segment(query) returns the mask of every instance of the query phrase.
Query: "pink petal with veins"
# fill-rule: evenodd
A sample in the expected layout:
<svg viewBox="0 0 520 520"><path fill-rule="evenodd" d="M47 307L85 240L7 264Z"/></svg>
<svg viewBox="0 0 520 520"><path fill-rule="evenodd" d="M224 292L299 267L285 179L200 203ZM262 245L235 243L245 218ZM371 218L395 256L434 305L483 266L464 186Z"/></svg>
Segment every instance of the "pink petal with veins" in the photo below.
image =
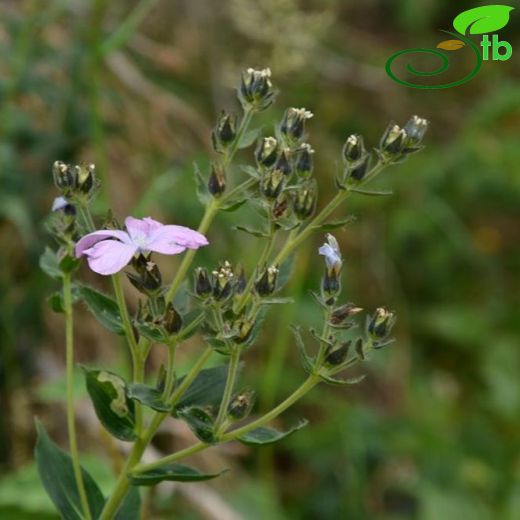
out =
<svg viewBox="0 0 520 520"><path fill-rule="evenodd" d="M82 251L86 256L90 268L99 274L104 275L109 275L114 274L120 271L129 263L133 256L137 251L137 246L131 244L127 244L113 240L105 240L95 244L92 248Z"/></svg>
<svg viewBox="0 0 520 520"><path fill-rule="evenodd" d="M163 240L167 239L179 245L192 249L196 249L209 243L206 237L200 233L187 227L175 225L166 225L153 233L150 241Z"/></svg>
<svg viewBox="0 0 520 520"><path fill-rule="evenodd" d="M100 230L88 234L81 238L76 244L75 249L76 257L82 256L86 250L90 248L95 244L103 240L115 238L126 244L130 245L132 243L130 237L126 232L119 230Z"/></svg>

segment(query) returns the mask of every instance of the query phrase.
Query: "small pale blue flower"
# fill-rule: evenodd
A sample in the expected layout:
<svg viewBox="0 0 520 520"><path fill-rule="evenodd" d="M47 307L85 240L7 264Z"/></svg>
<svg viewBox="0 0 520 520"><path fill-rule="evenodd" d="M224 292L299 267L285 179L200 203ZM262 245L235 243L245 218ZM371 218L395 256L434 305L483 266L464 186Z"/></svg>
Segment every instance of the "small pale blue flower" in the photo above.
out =
<svg viewBox="0 0 520 520"><path fill-rule="evenodd" d="M51 210L54 212L57 211L64 209L69 203L65 198L60 196L54 199Z"/></svg>
<svg viewBox="0 0 520 520"><path fill-rule="evenodd" d="M342 263L342 258L338 243L334 236L329 233L326 236L328 243L326 243L319 248L319 254L324 256L326 264L329 269L336 268L340 267Z"/></svg>

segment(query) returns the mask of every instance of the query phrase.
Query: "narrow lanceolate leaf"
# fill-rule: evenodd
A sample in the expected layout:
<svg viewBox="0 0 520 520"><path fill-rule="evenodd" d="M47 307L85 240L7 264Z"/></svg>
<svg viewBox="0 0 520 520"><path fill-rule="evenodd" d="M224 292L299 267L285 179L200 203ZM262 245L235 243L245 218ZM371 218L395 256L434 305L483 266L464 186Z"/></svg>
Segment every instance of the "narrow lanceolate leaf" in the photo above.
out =
<svg viewBox="0 0 520 520"><path fill-rule="evenodd" d="M86 380L86 387L93 404L97 417L106 429L115 437L124 441L132 441L136 439L135 429L135 407L134 403L128 396L128 391L125 381L117 375L108 371L84 368Z"/></svg>
<svg viewBox="0 0 520 520"><path fill-rule="evenodd" d="M217 441L214 429L214 419L205 409L198 407L191 407L178 410L177 416L186 422L197 438L205 443L211 444Z"/></svg>
<svg viewBox="0 0 520 520"><path fill-rule="evenodd" d="M338 386L353 385L359 383L365 379L366 375L361 375L356 377L344 379L339 379L324 375L325 374L319 374L320 378L325 382L332 385Z"/></svg>
<svg viewBox="0 0 520 520"><path fill-rule="evenodd" d="M483 34L496 31L506 26L509 21L510 13L514 8L506 5L488 5L470 9L461 13L454 19L453 24L454 28L461 34Z"/></svg>
<svg viewBox="0 0 520 520"><path fill-rule="evenodd" d="M120 335L124 335L124 329L123 325L117 304L115 301L106 295L94 289L87 286L79 286L79 296L85 303L87 307L101 324L110 331Z"/></svg>
<svg viewBox="0 0 520 520"><path fill-rule="evenodd" d="M217 406L221 402L227 378L227 374L228 370L226 365L220 365L220 366L204 369L200 372L181 397L175 407L176 410L192 406ZM176 387L180 386L184 382L184 377L177 380Z"/></svg>
<svg viewBox="0 0 520 520"><path fill-rule="evenodd" d="M305 371L310 374L314 372L313 362L314 360L307 354L304 342L301 335L299 328L295 326L291 326L293 332L300 356L301 361Z"/></svg>
<svg viewBox="0 0 520 520"><path fill-rule="evenodd" d="M238 144L238 148L241 149L246 148L252 145L256 140L260 134L261 129L259 128L255 128L257 129L252 129L246 132L241 138Z"/></svg>
<svg viewBox="0 0 520 520"><path fill-rule="evenodd" d="M342 228L352 223L357 219L352 215L343 219L331 221L317 226L313 226L313 229L327 231Z"/></svg>
<svg viewBox="0 0 520 520"><path fill-rule="evenodd" d="M202 205L206 205L210 197L207 186L207 182L205 178L200 169L196 163L193 164L194 175L196 186L196 193L199 200Z"/></svg>
<svg viewBox="0 0 520 520"><path fill-rule="evenodd" d="M237 439L244 444L254 446L259 446L272 444L285 438L307 425L308 421L304 419L299 423L289 430L285 432L281 432L271 427L260 427L238 437Z"/></svg>
<svg viewBox="0 0 520 520"><path fill-rule="evenodd" d="M156 388L148 385L135 383L137 384L130 384L127 391L129 398L137 401L146 406L157 411L164 412L170 412L172 407L165 403L162 399L162 393Z"/></svg>
<svg viewBox="0 0 520 520"><path fill-rule="evenodd" d="M350 191L361 194L369 196L390 196L394 193L390 190L382 190L378 191L370 190L366 190L359 188L351 188Z"/></svg>
<svg viewBox="0 0 520 520"><path fill-rule="evenodd" d="M57 446L49 437L40 422L36 421L36 427L38 436L35 451L36 464L40 478L45 489L60 514L64 520L83 520L84 518L74 473L71 457ZM93 518L98 518L104 505L104 498L94 479L82 468L83 480L91 513Z"/></svg>
<svg viewBox="0 0 520 520"><path fill-rule="evenodd" d="M266 232L259 230L240 225L236 225L234 229L242 231L252 235L259 238L266 237L269 235Z"/></svg>
<svg viewBox="0 0 520 520"><path fill-rule="evenodd" d="M134 485L143 486L148 486L157 484L163 481L193 482L209 480L218 477L227 470L216 473L203 473L196 469L186 465L180 464L170 464L146 472L130 474L129 477Z"/></svg>
<svg viewBox="0 0 520 520"><path fill-rule="evenodd" d="M231 200L227 203L219 207L220 210L228 212L233 212L237 210L243 205L247 202L248 198L241 197L239 198L233 199Z"/></svg>

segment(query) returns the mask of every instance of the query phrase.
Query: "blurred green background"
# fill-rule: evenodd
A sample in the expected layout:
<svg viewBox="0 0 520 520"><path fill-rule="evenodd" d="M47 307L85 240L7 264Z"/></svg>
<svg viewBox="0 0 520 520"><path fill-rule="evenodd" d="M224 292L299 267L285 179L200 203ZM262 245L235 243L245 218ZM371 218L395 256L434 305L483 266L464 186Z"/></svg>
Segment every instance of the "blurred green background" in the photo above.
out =
<svg viewBox="0 0 520 520"><path fill-rule="evenodd" d="M520 517L520 228L518 219L520 198L520 14L514 10L509 25L498 33L514 47L508 62L485 62L479 74L466 85L446 90L414 90L392 83L383 70L388 55L409 47L434 47L457 13L482 4L478 2L368 0L364 2L333 0L152 0L130 1L2 0L0 14L0 519L56 519L31 464L35 414L43 418L55 439L64 442L62 320L45 303L54 286L38 268L38 258L47 240L43 224L55 194L49 169L54 160L95 162L105 184L99 213L110 205L119 217L147 215L196 227L202 212L194 193L192 162L207 165L210 152L209 131L220 108L238 109L233 93L241 68L270 66L280 94L274 107L257 119L267 134L287 106L305 106L316 114L308 125L323 202L332 194L343 141L353 131L374 146L390 119L403 124L415 113L432 121L424 151L383 174L377 185L395 191L392 198L351 197L343 212L359 216L356 223L337 235L345 255L344 286L349 299L369 310L384 304L398 311L397 342L362 368L368 377L354 388L319 387L282 418L285 424L306 416L312 424L274 449L252 451L230 445L201 457L201 464L231 467L232 471L213 483L158 489L148 518L219 519L325 519L512 520ZM318 235L298 255L290 290L297 294L296 303L269 317L269 331L249 355L246 383L259 389L264 409L288 393L304 376L287 328L290 323L313 323L317 311L307 290L318 286L322 265L315 252L323 237ZM252 219L246 209L219 216L210 233L213 246L197 258L208 265L224 258L254 266L257 244L248 236L230 230L237 219ZM110 485L109 455L117 449L102 435L86 399L79 404L80 443L92 472ZM79 362L119 365L121 349L79 308L77 336ZM157 450L184 442L185 431L172 425L158 437ZM101 280L84 272L98 287Z"/></svg>

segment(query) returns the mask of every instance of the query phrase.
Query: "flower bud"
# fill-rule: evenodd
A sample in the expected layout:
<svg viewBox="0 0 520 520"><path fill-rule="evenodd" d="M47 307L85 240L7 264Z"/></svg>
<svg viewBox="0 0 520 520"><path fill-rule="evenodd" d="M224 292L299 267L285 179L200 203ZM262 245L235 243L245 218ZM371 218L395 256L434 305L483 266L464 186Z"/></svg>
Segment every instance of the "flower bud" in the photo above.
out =
<svg viewBox="0 0 520 520"><path fill-rule="evenodd" d="M269 296L275 291L276 287L276 283L279 270L276 266L269 266L271 267L266 267L261 271L259 276L255 282L255 289L258 295L262 297Z"/></svg>
<svg viewBox="0 0 520 520"><path fill-rule="evenodd" d="M53 212L63 211L64 214L68 216L72 216L76 215L76 210L75 206L71 204L63 197L58 197L54 199L51 210Z"/></svg>
<svg viewBox="0 0 520 520"><path fill-rule="evenodd" d="M267 137L262 139L259 143L255 152L255 158L258 165L268 168L274 165L277 159L278 145L277 140L273 137Z"/></svg>
<svg viewBox="0 0 520 520"><path fill-rule="evenodd" d="M297 175L306 178L312 175L313 167L313 157L314 151L310 145L304 142L299 148L295 168Z"/></svg>
<svg viewBox="0 0 520 520"><path fill-rule="evenodd" d="M226 300L231 294L233 290L234 278L234 274L231 268L231 264L227 261L217 269L212 272L213 280L213 297L218 301Z"/></svg>
<svg viewBox="0 0 520 520"><path fill-rule="evenodd" d="M275 169L279 170L286 176L290 175L292 171L292 167L289 158L289 148L284 148L280 153L275 165Z"/></svg>
<svg viewBox="0 0 520 520"><path fill-rule="evenodd" d="M90 164L85 166L76 166L77 176L76 182L79 190L85 194L89 194L95 185L95 164Z"/></svg>
<svg viewBox="0 0 520 520"><path fill-rule="evenodd" d="M235 281L235 293L238 294L242 294L244 291L247 285L244 268L241 264L239 264L236 269L235 276L236 280Z"/></svg>
<svg viewBox="0 0 520 520"><path fill-rule="evenodd" d="M394 123L390 123L383 135L380 142L380 148L384 153L398 155L402 152L403 145L406 134L404 130Z"/></svg>
<svg viewBox="0 0 520 520"><path fill-rule="evenodd" d="M338 347L329 347L325 356L325 363L331 366L338 366L345 362L351 345L351 340L344 342Z"/></svg>
<svg viewBox="0 0 520 520"><path fill-rule="evenodd" d="M297 188L293 203L293 208L296 215L300 220L304 220L312 216L316 208L317 198L317 184L315 178L305 182Z"/></svg>
<svg viewBox="0 0 520 520"><path fill-rule="evenodd" d="M174 334L178 333L181 329L183 325L183 321L181 316L174 307L170 301L166 307L162 322L162 325L168 334Z"/></svg>
<svg viewBox="0 0 520 520"><path fill-rule="evenodd" d="M275 221L278 220L289 217L291 213L291 197L288 193L284 192L275 200L272 209L272 216Z"/></svg>
<svg viewBox="0 0 520 520"><path fill-rule="evenodd" d="M428 128L429 121L414 114L409 120L404 127L404 131L406 135L406 143L407 147L415 147L421 143L426 132Z"/></svg>
<svg viewBox="0 0 520 520"><path fill-rule="evenodd" d="M236 420L240 420L246 418L250 413L255 401L255 393L251 390L247 390L249 391L244 391L234 396L230 403L228 407L228 414L232 419Z"/></svg>
<svg viewBox="0 0 520 520"><path fill-rule="evenodd" d="M275 92L270 80L271 72L269 68L259 69L248 68L247 70L242 72L241 83L238 93L239 99L244 109L264 110L274 102Z"/></svg>
<svg viewBox="0 0 520 520"><path fill-rule="evenodd" d="M384 308L378 308L372 317L369 323L368 328L368 333L376 339L383 339L387 337L390 333L395 323L396 319L395 313Z"/></svg>
<svg viewBox="0 0 520 520"><path fill-rule="evenodd" d="M157 264L144 255L141 254L137 257L132 259L132 265L138 274L126 273L129 280L136 289L145 294L150 295L155 293L162 287L162 277Z"/></svg>
<svg viewBox="0 0 520 520"><path fill-rule="evenodd" d="M210 176L208 182L208 189L211 194L215 197L219 197L225 190L226 186L226 181L225 172L224 168L220 164L212 163Z"/></svg>
<svg viewBox="0 0 520 520"><path fill-rule="evenodd" d="M233 323L233 328L236 330L237 334L234 338L235 343L240 344L246 343L251 336L255 322L254 318L241 317Z"/></svg>
<svg viewBox="0 0 520 520"><path fill-rule="evenodd" d="M347 168L347 178L353 179L358 182L364 179L369 167L370 155L366 154L357 162L351 166Z"/></svg>
<svg viewBox="0 0 520 520"><path fill-rule="evenodd" d="M313 113L303 108L290 108L286 110L280 125L280 132L291 142L297 142L304 136L305 128L305 121L313 117Z"/></svg>
<svg viewBox="0 0 520 520"><path fill-rule="evenodd" d="M343 147L342 151L344 160L347 165L351 165L356 162L363 158L366 154L363 138L361 135L355 134L351 134L347 139Z"/></svg>
<svg viewBox="0 0 520 520"><path fill-rule="evenodd" d="M212 142L214 150L219 153L224 152L229 145L236 139L236 115L232 115L222 111L220 114L215 127L212 132Z"/></svg>
<svg viewBox="0 0 520 520"><path fill-rule="evenodd" d="M206 298L210 296L212 292L212 285L209 276L208 271L204 268L198 267L195 271L195 292L198 296L202 298Z"/></svg>
<svg viewBox="0 0 520 520"><path fill-rule="evenodd" d="M348 318L357 314L363 310L362 308L358 307L351 303L347 303L335 309L331 314L330 320L329 320L332 325L340 325L344 323Z"/></svg>
<svg viewBox="0 0 520 520"><path fill-rule="evenodd" d="M55 161L53 165L52 170L54 182L57 188L62 191L66 191L74 189L76 185L76 177L74 169L69 165L61 161Z"/></svg>
<svg viewBox="0 0 520 520"><path fill-rule="evenodd" d="M276 199L282 191L284 184L285 176L281 170L276 169L272 169L265 172L260 185L260 189L263 195L268 199Z"/></svg>
<svg viewBox="0 0 520 520"><path fill-rule="evenodd" d="M326 236L328 242L319 248L319 254L325 256L326 271L322 281L322 292L327 302L333 302L333 298L339 293L341 287L339 277L342 266L342 258L338 243L334 236L329 233Z"/></svg>

